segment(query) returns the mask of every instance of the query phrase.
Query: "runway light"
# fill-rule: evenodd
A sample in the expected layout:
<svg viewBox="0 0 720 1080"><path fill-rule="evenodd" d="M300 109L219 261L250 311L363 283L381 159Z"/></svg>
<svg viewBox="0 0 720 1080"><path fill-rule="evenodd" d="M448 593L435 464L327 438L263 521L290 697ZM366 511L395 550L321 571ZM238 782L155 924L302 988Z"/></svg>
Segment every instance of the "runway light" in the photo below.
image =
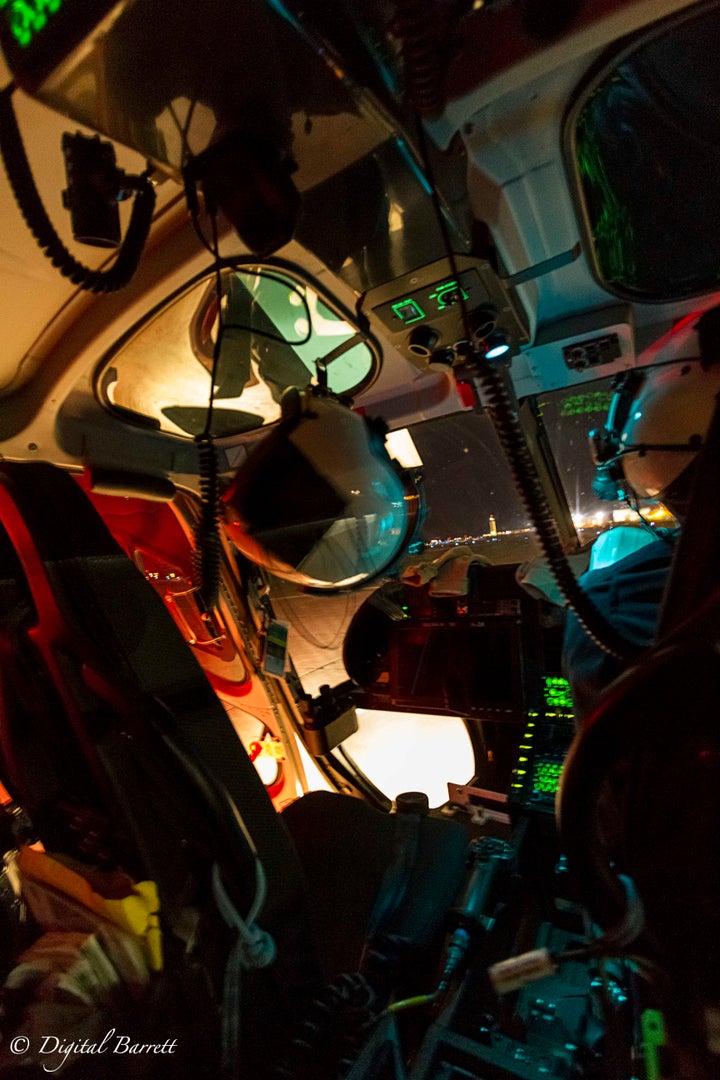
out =
<svg viewBox="0 0 720 1080"><path fill-rule="evenodd" d="M505 355L509 351L510 346L504 334L496 331L489 335L485 340L486 348L486 359L495 359Z"/></svg>

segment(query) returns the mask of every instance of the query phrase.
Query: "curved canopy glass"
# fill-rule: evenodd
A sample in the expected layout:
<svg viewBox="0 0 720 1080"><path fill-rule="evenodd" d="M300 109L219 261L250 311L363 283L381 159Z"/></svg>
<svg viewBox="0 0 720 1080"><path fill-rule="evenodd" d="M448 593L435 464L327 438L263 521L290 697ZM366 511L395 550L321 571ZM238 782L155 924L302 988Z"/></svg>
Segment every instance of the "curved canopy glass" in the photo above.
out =
<svg viewBox="0 0 720 1080"><path fill-rule="evenodd" d="M654 302L678 300L717 289L720 284L720 200L717 193L720 170L720 122L717 105L720 95L720 8L702 4L700 11L667 20L647 38L627 50L584 91L569 118L570 162L583 215L587 242L600 283L627 299Z"/></svg>
<svg viewBox="0 0 720 1080"><path fill-rule="evenodd" d="M212 382L213 413L211 433L216 437L239 435L279 420L281 395L290 387L303 389L311 383L324 382L333 394L351 396L372 383L381 365L378 351L344 311L310 285L284 269L255 265L226 267L218 277L210 271L177 292L134 327L105 358L98 381L98 391L105 404L129 418L175 435L193 437L204 432Z"/></svg>

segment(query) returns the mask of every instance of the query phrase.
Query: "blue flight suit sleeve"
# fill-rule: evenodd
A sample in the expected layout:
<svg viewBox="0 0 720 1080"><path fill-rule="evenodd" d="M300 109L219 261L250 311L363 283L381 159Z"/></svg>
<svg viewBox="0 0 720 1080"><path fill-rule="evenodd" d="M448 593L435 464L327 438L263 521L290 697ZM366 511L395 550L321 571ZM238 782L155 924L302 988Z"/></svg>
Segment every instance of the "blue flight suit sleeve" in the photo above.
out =
<svg viewBox="0 0 720 1080"><path fill-rule="evenodd" d="M614 564L602 569L589 571L580 577L579 582L600 612L628 644L644 650L654 642L663 597L675 548L673 539L663 538L651 543ZM563 645L563 667L570 684L575 707L576 721L581 722L594 706L603 690L625 670L626 664L603 651L587 634L573 613L569 610Z"/></svg>

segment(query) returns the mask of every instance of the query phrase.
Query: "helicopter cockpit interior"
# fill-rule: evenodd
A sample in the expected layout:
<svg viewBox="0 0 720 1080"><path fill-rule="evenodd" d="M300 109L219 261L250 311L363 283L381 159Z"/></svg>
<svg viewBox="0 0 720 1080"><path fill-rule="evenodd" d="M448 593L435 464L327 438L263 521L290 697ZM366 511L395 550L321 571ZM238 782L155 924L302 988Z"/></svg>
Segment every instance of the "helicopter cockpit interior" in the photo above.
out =
<svg viewBox="0 0 720 1080"><path fill-rule="evenodd" d="M0 874L0 1077L27 1080L57 1071L71 1079L202 1077L260 1080L714 1080L720 1068L719 506L720 261L719 0L207 0L0 0L0 797L4 868ZM591 589L662 546L636 621ZM569 667L569 628L606 675L588 692ZM661 426L642 434L644 393L670 402ZM653 463L670 464L671 481L654 483ZM678 385L692 419L683 428Z"/></svg>

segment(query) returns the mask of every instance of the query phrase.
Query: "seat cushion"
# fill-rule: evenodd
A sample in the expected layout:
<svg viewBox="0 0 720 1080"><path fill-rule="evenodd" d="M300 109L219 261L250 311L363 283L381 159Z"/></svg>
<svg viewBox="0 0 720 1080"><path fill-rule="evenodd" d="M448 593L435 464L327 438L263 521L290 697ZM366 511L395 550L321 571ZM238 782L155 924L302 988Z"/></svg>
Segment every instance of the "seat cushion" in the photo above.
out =
<svg viewBox="0 0 720 1080"><path fill-rule="evenodd" d="M357 969L376 904L382 907L381 888L395 889L391 868L401 856L403 815L386 814L357 799L328 792L311 792L292 804L281 814L300 856L309 885L312 903L324 942L329 977ZM400 902L383 919L382 933L396 935L419 949L430 943L442 927L444 917L457 895L465 875L468 842L464 828L456 822L427 816L419 818L414 857L400 869L406 878Z"/></svg>

